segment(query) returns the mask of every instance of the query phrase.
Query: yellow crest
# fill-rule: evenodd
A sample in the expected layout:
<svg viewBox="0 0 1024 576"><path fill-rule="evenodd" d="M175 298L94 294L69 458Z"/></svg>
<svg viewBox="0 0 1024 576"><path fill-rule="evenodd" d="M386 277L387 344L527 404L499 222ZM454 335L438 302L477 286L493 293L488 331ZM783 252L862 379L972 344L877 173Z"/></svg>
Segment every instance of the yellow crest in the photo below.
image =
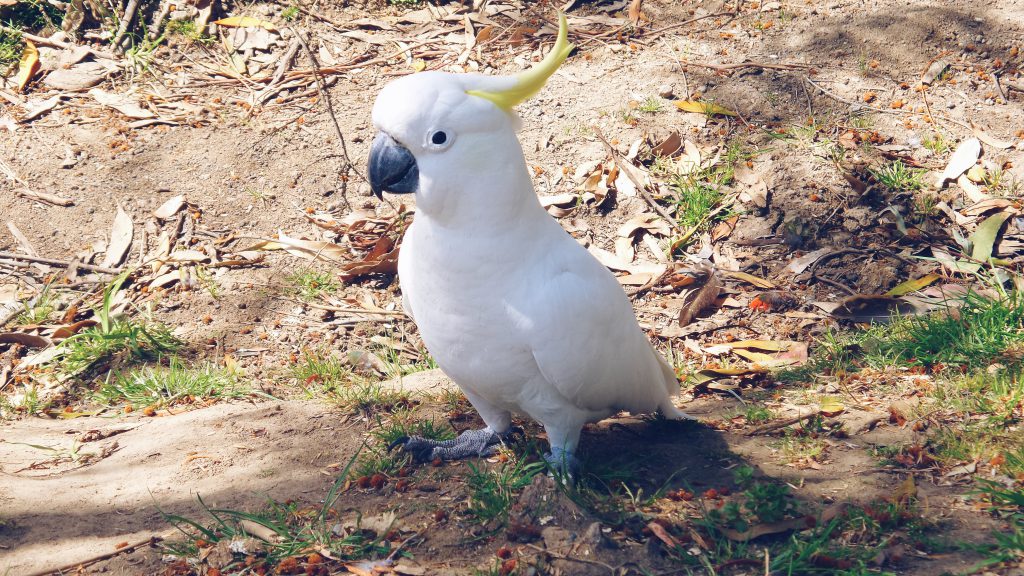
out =
<svg viewBox="0 0 1024 576"><path fill-rule="evenodd" d="M512 88L499 92L492 92L480 90L468 90L467 94L481 97L491 101L504 110L511 111L513 107L537 94L549 78L565 60L575 46L567 42L568 25L564 13L559 13L559 29L556 43L546 57L542 61L526 71L516 76L517 82Z"/></svg>

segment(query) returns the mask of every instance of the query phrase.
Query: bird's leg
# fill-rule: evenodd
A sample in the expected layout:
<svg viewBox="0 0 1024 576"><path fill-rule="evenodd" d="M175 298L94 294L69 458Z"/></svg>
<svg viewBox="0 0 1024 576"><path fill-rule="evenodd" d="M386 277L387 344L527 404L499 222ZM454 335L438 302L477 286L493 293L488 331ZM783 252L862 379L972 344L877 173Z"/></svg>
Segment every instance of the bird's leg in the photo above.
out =
<svg viewBox="0 0 1024 576"><path fill-rule="evenodd" d="M453 460L471 457L479 457L490 456L497 452L498 448L511 433L511 429L500 435L489 427L477 430L467 430L454 439L442 441L428 439L417 436L404 436L397 439L389 445L389 451L399 446L406 452L412 455L415 461L420 463L433 461L437 459L444 460Z"/></svg>
<svg viewBox="0 0 1024 576"><path fill-rule="evenodd" d="M567 422L561 426L550 424L544 425L549 442L551 451L544 456L545 461L556 471L571 479L577 477L581 469L581 464L574 454L579 441L582 424Z"/></svg>

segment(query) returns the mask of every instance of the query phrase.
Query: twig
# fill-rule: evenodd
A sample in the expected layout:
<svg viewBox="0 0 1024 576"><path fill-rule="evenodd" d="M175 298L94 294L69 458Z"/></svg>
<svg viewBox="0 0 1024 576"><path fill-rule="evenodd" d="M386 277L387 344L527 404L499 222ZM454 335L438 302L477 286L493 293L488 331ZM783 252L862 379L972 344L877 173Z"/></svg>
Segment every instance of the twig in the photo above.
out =
<svg viewBox="0 0 1024 576"><path fill-rule="evenodd" d="M730 16L735 17L735 13L731 12L721 12L693 18L679 23L673 24L651 32L650 36L654 37L659 36L671 30L686 26L701 20L720 17L723 16Z"/></svg>
<svg viewBox="0 0 1024 576"><path fill-rule="evenodd" d="M257 104L262 104L273 98L276 94L285 89L288 85L283 85L282 81L284 74L288 71L301 44L297 37L290 44L286 52L279 63L272 78L271 82L255 99Z"/></svg>
<svg viewBox="0 0 1024 576"><path fill-rule="evenodd" d="M683 61L679 61L680 66L692 66L704 68L727 74L746 68L756 68L778 70L788 71L797 70L805 70L811 68L811 65L801 64L787 64L789 63L778 64L762 63L747 61L735 64L723 65L708 64Z"/></svg>
<svg viewBox="0 0 1024 576"><path fill-rule="evenodd" d="M806 414L767 424L751 430L744 433L744 435L749 436L757 435L787 427L794 424L810 419L821 414L821 410L816 410Z"/></svg>
<svg viewBox="0 0 1024 576"><path fill-rule="evenodd" d="M1006 81L1004 84L1008 90L1014 90L1020 92L1024 92L1024 84L1020 84L1012 82Z"/></svg>
<svg viewBox="0 0 1024 576"><path fill-rule="evenodd" d="M595 125L592 127L597 138L603 143L614 162L621 172L625 173L630 180L647 203L671 226L678 232L684 232L680 226L663 207L654 200L647 191L644 183L638 181L630 169L634 166L626 166L621 156L604 136L599 127Z"/></svg>
<svg viewBox="0 0 1024 576"><path fill-rule="evenodd" d="M613 575L618 574L619 569L623 566L612 566L600 561L581 558L575 558L532 544L527 543L526 547L530 548L542 553L562 560L592 565L602 567L608 570Z"/></svg>
<svg viewBox="0 0 1024 576"><path fill-rule="evenodd" d="M9 221L6 223L9 230L26 253L31 256L38 257L38 253L29 241L15 224L14 222Z"/></svg>
<svg viewBox="0 0 1024 576"><path fill-rule="evenodd" d="M56 568L42 570L32 573L26 576L41 576L60 575L72 572L79 568L93 564L116 556L122 554L134 552L136 549L146 545L153 546L165 539L166 535L153 535L143 540L129 544L114 551L98 555L83 561L80 561Z"/></svg>
<svg viewBox="0 0 1024 576"><path fill-rule="evenodd" d="M28 188L27 184L13 171L13 169L2 160L0 160L0 172L4 173L8 179L23 187L21 190L15 190L15 193L23 197L59 206L70 206L75 203L71 200L52 194L34 191Z"/></svg>
<svg viewBox="0 0 1024 576"><path fill-rule="evenodd" d="M353 172L366 182L366 177L356 168L349 155L345 138L333 108L332 100L324 85L320 67L316 57L301 34L295 28L290 28L295 37L305 50L312 66L313 76L325 102L328 113L331 119L340 143L345 164L342 169L341 179L341 191L342 197L347 198L347 188L349 172Z"/></svg>
<svg viewBox="0 0 1024 576"><path fill-rule="evenodd" d="M813 262L810 267L809 272L812 278L825 283L842 290L851 295L857 295L856 291L848 287L843 284L825 277L817 275L816 269L823 261L831 259L838 256L850 253L862 253L861 250L854 248L845 248L826 253Z"/></svg>
<svg viewBox="0 0 1024 576"><path fill-rule="evenodd" d="M73 265L87 271L106 274L118 274L122 272L122 269L99 266L74 261L62 260L9 252L0 252L0 258L6 259L40 263L66 267Z"/></svg>
<svg viewBox="0 0 1024 576"><path fill-rule="evenodd" d="M107 59L114 60L118 59L115 54L108 52L94 49L88 46L84 46L60 41L34 35L0 24L0 31L17 34L20 34L21 38L29 40L38 45L66 49L87 48L94 56Z"/></svg>
<svg viewBox="0 0 1024 576"><path fill-rule="evenodd" d="M805 76L803 80L827 96L835 100L857 109L862 109L871 112L889 114L899 116L913 116L918 114L914 111L905 109L896 109L876 108L843 98L829 91ZM968 130L972 130L970 126L962 122L946 116L941 117L948 122L958 125Z"/></svg>
<svg viewBox="0 0 1024 576"><path fill-rule="evenodd" d="M1004 103L1008 102L1007 95L1003 89L999 80L998 74L992 73L993 80L996 87L1000 95L1004 102Z"/></svg>
<svg viewBox="0 0 1024 576"><path fill-rule="evenodd" d="M139 0L128 0L126 7L122 16L116 33L112 41L112 46L119 50L121 43L133 20L139 5Z"/></svg>
<svg viewBox="0 0 1024 576"><path fill-rule="evenodd" d="M154 15L154 17L150 25L148 34L149 40L154 41L159 37L165 21L170 11L170 9L173 3L171 0L161 0L160 8Z"/></svg>

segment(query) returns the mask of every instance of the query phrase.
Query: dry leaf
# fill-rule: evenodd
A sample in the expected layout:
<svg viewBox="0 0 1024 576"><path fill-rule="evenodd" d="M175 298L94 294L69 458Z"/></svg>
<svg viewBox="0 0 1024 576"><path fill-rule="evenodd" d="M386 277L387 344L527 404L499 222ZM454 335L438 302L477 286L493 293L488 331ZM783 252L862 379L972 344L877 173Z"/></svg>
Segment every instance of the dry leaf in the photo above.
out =
<svg viewBox="0 0 1024 576"><path fill-rule="evenodd" d="M786 268L788 270L794 274L800 274L809 266L826 254L827 254L833 250L830 248L822 248L795 259L788 264Z"/></svg>
<svg viewBox="0 0 1024 576"><path fill-rule="evenodd" d="M685 100L687 101L678 101L674 103L681 111L693 113L697 113L709 115L713 115L738 116L735 112L714 103L697 101Z"/></svg>
<svg viewBox="0 0 1024 576"><path fill-rule="evenodd" d="M942 276L935 274L928 274L920 278L908 280L900 284L888 291L885 295L895 297L901 296L918 291L932 284Z"/></svg>
<svg viewBox="0 0 1024 576"><path fill-rule="evenodd" d="M1000 149L1007 149L1014 146L1014 142L998 140L972 124L973 133L980 141L989 146Z"/></svg>
<svg viewBox="0 0 1024 576"><path fill-rule="evenodd" d="M60 327L53 332L50 337L55 340L65 339L81 331L82 329L97 325L98 321L91 319L86 319L64 326Z"/></svg>
<svg viewBox="0 0 1024 576"><path fill-rule="evenodd" d="M642 0L632 0L628 9L628 18L635 27L639 26L642 18L641 7Z"/></svg>
<svg viewBox="0 0 1024 576"><path fill-rule="evenodd" d="M186 203L184 195L178 195L169 199L165 202L153 212L153 216L161 220L167 220L178 212Z"/></svg>
<svg viewBox="0 0 1024 576"><path fill-rule="evenodd" d="M976 138L968 138L960 144L950 158L945 168L939 177L937 183L938 188L944 187L947 181L952 179L956 179L970 168L975 165L981 153L981 146L980 141Z"/></svg>
<svg viewBox="0 0 1024 576"><path fill-rule="evenodd" d="M349 262L350 260L347 250L342 246L328 242L314 241L289 237L280 231L277 240L262 241L242 251L259 250L284 250L293 255L308 259L320 259L332 262Z"/></svg>
<svg viewBox="0 0 1024 576"><path fill-rule="evenodd" d="M19 64L17 73L15 77L16 90L21 93L25 87L40 67L39 54L35 46L31 41L26 39L24 49Z"/></svg>
<svg viewBox="0 0 1024 576"><path fill-rule="evenodd" d="M111 232L110 240L107 251L101 266L108 267L115 267L122 262L131 245L134 228L133 222L130 216L118 205Z"/></svg>
<svg viewBox="0 0 1024 576"><path fill-rule="evenodd" d="M819 412L826 417L834 417L845 411L845 406L836 399L832 398L828 398L821 401Z"/></svg>
<svg viewBox="0 0 1024 576"><path fill-rule="evenodd" d="M143 108L139 105L138 100L125 95L110 93L98 88L93 88L88 93L99 103L103 105L117 110L126 116L137 119L141 119L154 118L156 115L152 112Z"/></svg>
<svg viewBox="0 0 1024 576"><path fill-rule="evenodd" d="M44 348L50 345L51 341L45 337L19 332L9 332L7 333L0 333L0 344L13 343L22 345L31 348Z"/></svg>
<svg viewBox="0 0 1024 576"><path fill-rule="evenodd" d="M721 290L721 282L715 270L706 266L702 271L704 273L705 279L702 285L689 291L683 298L684 304L679 313L678 320L679 326L686 326L692 319L714 303Z"/></svg>
<svg viewBox="0 0 1024 576"><path fill-rule="evenodd" d="M714 243L728 238L735 229L737 223L740 215L734 215L728 219L718 223L712 231L710 235L711 242Z"/></svg>
<svg viewBox="0 0 1024 576"><path fill-rule="evenodd" d="M732 278L745 281L757 287L768 289L776 288L776 284L768 280L745 272L737 271L722 270L721 272L725 275Z"/></svg>
<svg viewBox="0 0 1024 576"><path fill-rule="evenodd" d="M382 236L363 260L356 262L345 264L342 268L344 272L341 276L342 280L349 281L366 274L389 273L396 273L400 247L388 236Z"/></svg>
<svg viewBox="0 0 1024 576"><path fill-rule="evenodd" d="M235 16L214 21L214 24L226 27L259 27L271 31L278 31L273 23L253 17L243 16Z"/></svg>
<svg viewBox="0 0 1024 576"><path fill-rule="evenodd" d="M651 154L655 156L670 157L680 150L682 146L682 139L678 131L672 131L663 141L651 149Z"/></svg>

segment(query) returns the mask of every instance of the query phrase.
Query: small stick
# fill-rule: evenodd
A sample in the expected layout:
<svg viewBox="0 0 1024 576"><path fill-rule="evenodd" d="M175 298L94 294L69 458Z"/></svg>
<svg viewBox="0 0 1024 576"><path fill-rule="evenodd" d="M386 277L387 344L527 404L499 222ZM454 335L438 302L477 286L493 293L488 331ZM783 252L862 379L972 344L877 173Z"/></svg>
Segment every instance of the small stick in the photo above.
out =
<svg viewBox="0 0 1024 576"><path fill-rule="evenodd" d="M670 214L651 197L643 183L637 181L632 173L628 168L623 166L620 155L604 136L599 127L595 125L593 128L595 134L604 145L621 172L625 173L626 175L634 185L647 203L671 226L678 232L685 232Z"/></svg>
<svg viewBox="0 0 1024 576"><path fill-rule="evenodd" d="M37 258L39 255L32 245L16 225L13 221L8 221L6 224L9 230L18 242L23 250L29 255Z"/></svg>
<svg viewBox="0 0 1024 576"><path fill-rule="evenodd" d="M129 27L131 24L140 3L139 0L128 0L117 31L112 41L112 46L119 48Z"/></svg>
<svg viewBox="0 0 1024 576"><path fill-rule="evenodd" d="M162 535L153 535L143 540L137 541L114 551L98 555L88 559L70 564L57 568L41 570L30 574L27 576L42 576L59 575L73 572L77 568L87 566L116 556L122 554L134 552L136 549L146 545L153 546L166 538Z"/></svg>
<svg viewBox="0 0 1024 576"><path fill-rule="evenodd" d="M326 104L327 111L332 121L342 149L342 155L346 164L343 168L341 176L341 196L346 199L348 177L348 172L353 172L366 182L366 177L356 168L349 155L345 138L333 108L332 100L324 85L318 60L300 33L292 27L292 32L306 52L312 66L313 76Z"/></svg>
<svg viewBox="0 0 1024 576"><path fill-rule="evenodd" d="M745 432L744 435L748 436L752 436L780 429L812 418L821 414L821 411L813 411L806 414L790 418L761 426L752 430Z"/></svg>
<svg viewBox="0 0 1024 576"><path fill-rule="evenodd" d="M9 252L0 252L0 258L47 264L58 266L68 267L73 264L86 271L108 274L118 274L122 272L122 269L99 266L77 262L41 257Z"/></svg>
<svg viewBox="0 0 1024 576"><path fill-rule="evenodd" d="M300 46L300 41L296 37L290 44L286 52L279 63L272 78L271 82L255 99L257 103L262 104L268 101L281 91L287 89L288 85L282 83L283 76L291 66L293 60Z"/></svg>
<svg viewBox="0 0 1024 576"><path fill-rule="evenodd" d="M74 204L74 201L52 194L32 191L27 186L25 182L15 173L13 169L2 160L0 160L0 172L4 173L10 181L23 186L23 189L14 191L17 194L27 198L61 206L70 206Z"/></svg>
<svg viewBox="0 0 1024 576"><path fill-rule="evenodd" d="M690 19L679 23L673 24L651 32L650 36L654 37L663 34L668 31L688 25L704 19L714 18L724 16L735 16L734 12L719 12Z"/></svg>

